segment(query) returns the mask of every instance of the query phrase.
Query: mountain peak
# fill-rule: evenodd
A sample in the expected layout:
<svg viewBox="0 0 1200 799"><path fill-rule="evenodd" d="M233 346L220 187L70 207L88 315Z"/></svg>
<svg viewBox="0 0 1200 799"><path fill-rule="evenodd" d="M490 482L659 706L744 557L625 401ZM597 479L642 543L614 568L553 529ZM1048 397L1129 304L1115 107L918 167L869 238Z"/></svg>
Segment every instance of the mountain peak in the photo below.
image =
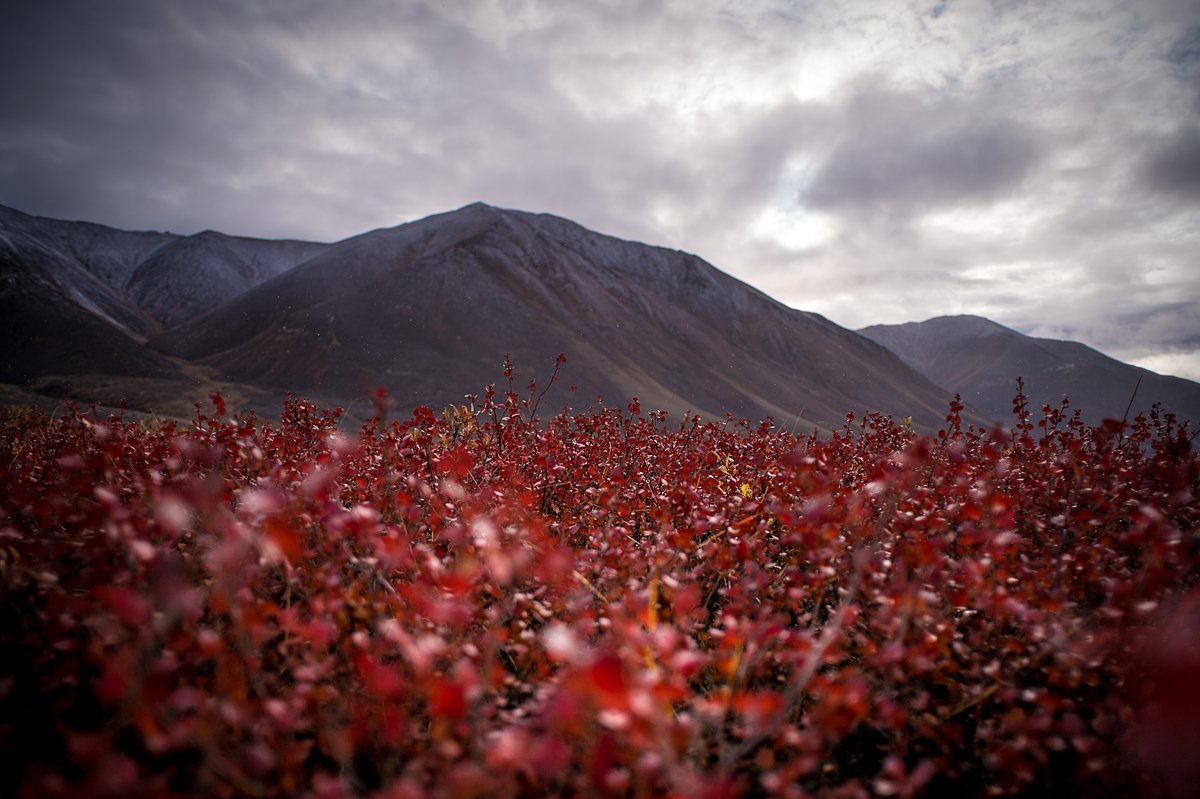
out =
<svg viewBox="0 0 1200 799"><path fill-rule="evenodd" d="M1031 407L1056 406L1066 394L1073 408L1079 408L1088 422L1097 422L1106 417L1121 418L1133 397L1135 410L1144 410L1157 401L1184 418L1200 418L1200 387L1185 380L1157 375L1120 362L1080 343L1032 337L979 316L943 316L916 323L871 326L858 331L890 350L944 389L958 393L972 406L996 421L1008 418L1017 376L1021 377Z"/></svg>
<svg viewBox="0 0 1200 799"><path fill-rule="evenodd" d="M494 381L507 352L521 372L518 383L542 379L558 351L567 353L569 375L548 391L545 407L590 405L598 396L616 404L638 395L645 407L723 418L726 412L756 420L771 416L790 429L835 428L849 411L881 410L930 429L941 420L947 394L891 353L828 321L787 307L689 253L603 235L562 216L500 208L479 200L454 210L327 244L253 239L207 230L187 236L127 233L84 223L11 221L16 209L0 221L13 243L12 268L33 273L51 252L59 276L73 275L63 292L50 282L24 281L35 290L15 311L53 306L62 312L45 338L52 343L21 361L31 365L19 378L81 374L87 359L63 360L80 341L103 341L122 357L105 360L114 391L127 391L125 380L159 369L171 372L159 396L179 397L190 384L170 355L232 383L259 410L273 412L284 393L294 391L328 404L348 406L382 385L403 406L446 406ZM2 355L29 350L28 339L11 336Z"/></svg>
<svg viewBox="0 0 1200 799"><path fill-rule="evenodd" d="M921 324L950 327L963 332L978 333L1004 333L1021 334L1013 329L982 316L970 314L946 315L932 318Z"/></svg>
<svg viewBox="0 0 1200 799"><path fill-rule="evenodd" d="M1016 333L1014 330L985 317L972 314L960 314L956 315L942 315L929 318L923 321L892 324L876 324L862 328L861 331L896 328L913 329L917 328L946 330L951 329L961 332L979 332L986 331L997 332L1004 331Z"/></svg>
<svg viewBox="0 0 1200 799"><path fill-rule="evenodd" d="M504 210L482 201L475 201L460 208L458 211L479 210L501 212Z"/></svg>
<svg viewBox="0 0 1200 799"><path fill-rule="evenodd" d="M836 427L849 411L882 410L931 427L940 419L947 396L895 357L846 330L780 304L691 255L602 235L557 216L502 209L478 201L452 211L345 240L287 273L251 289L208 316L173 327L150 342L158 351L206 363L232 379L287 390L342 405L382 384L403 405L447 406L493 381L506 352L522 372L518 384L546 378L542 371L560 351L567 353L570 375L548 392L546 404L590 405L597 397L622 403L635 394L648 407L722 418L726 411L756 420L771 416L792 428Z"/></svg>

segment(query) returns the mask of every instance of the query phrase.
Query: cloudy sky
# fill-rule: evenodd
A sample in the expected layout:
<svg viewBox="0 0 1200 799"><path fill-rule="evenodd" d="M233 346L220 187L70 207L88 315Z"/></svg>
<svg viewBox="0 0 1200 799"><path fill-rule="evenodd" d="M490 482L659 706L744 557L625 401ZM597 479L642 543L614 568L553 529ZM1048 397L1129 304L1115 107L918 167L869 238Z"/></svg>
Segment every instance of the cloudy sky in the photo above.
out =
<svg viewBox="0 0 1200 799"><path fill-rule="evenodd" d="M4 0L0 10L0 202L34 214L185 233L211 228L244 235L332 240L482 200L494 205L555 213L602 232L691 251L792 306L816 311L847 327L973 312L1035 335L1076 339L1151 368L1200 380L1200 4L1193 0L864 0L586 0L353 0Z"/></svg>

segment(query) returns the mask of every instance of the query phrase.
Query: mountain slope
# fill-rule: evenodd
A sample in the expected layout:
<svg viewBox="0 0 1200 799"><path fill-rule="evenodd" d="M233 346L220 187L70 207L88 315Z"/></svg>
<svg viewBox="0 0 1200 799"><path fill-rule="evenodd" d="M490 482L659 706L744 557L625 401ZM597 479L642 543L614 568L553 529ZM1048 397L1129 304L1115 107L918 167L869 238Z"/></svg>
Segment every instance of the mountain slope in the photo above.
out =
<svg viewBox="0 0 1200 799"><path fill-rule="evenodd" d="M43 288L53 287L52 292L135 340L141 340L160 329L159 325L124 294L124 284L142 259L173 238L169 234L125 232L88 223L59 221L30 216L0 205L0 257L3 261L6 280L20 282L27 278L43 287L30 290L30 297L41 297ZM8 289L11 296L16 289L10 285Z"/></svg>
<svg viewBox="0 0 1200 799"><path fill-rule="evenodd" d="M404 406L450 404L496 380L503 353L511 353L525 380L547 374L558 350L569 354L568 367L546 407L589 405L597 394L614 404L638 394L645 407L722 416L726 411L756 420L771 415L784 426L838 425L848 410L878 409L934 427L944 413L946 394L881 347L818 316L789 309L691 255L602 236L563 219L475 205L398 227L374 231L340 242L291 270L250 290L214 312L168 331L151 341L159 351L209 365L233 379L278 387L345 404L382 385Z"/></svg>
<svg viewBox="0 0 1200 799"><path fill-rule="evenodd" d="M325 250L328 245L294 241L266 241L232 237L213 231L204 232L176 240L159 248L137 265L126 285L127 295L142 309L167 327L182 323L215 309L254 287L288 270Z"/></svg>
<svg viewBox="0 0 1200 799"><path fill-rule="evenodd" d="M165 320L185 319L212 308L302 260L326 245L248 240L213 234L186 238L166 233L123 231L95 224L40 218L0 205L0 383L20 386L55 397L70 397L111 404L127 398L133 407L178 413L217 387L231 395L258 395L252 388L229 384L202 367L198 369L144 346L147 337L163 330ZM222 243L223 257L180 257L196 251L191 242L213 238ZM239 274L222 275L225 260L238 263Z"/></svg>
<svg viewBox="0 0 1200 799"><path fill-rule="evenodd" d="M23 268L52 278L74 300L137 339L212 310L224 302L320 253L330 245L288 240L263 240L235 237L211 231L185 237L168 233L123 231L92 223L57 220L37 217L0 205L0 253L8 253L10 269Z"/></svg>
<svg viewBox="0 0 1200 799"><path fill-rule="evenodd" d="M174 372L175 368L169 359L138 342L129 332L145 322L136 311L121 304L118 299L102 298L105 308L86 298L69 278L84 278L76 272L65 275L17 261L10 252L0 247L0 383L27 384L44 375L112 374L160 377Z"/></svg>
<svg viewBox="0 0 1200 799"><path fill-rule="evenodd" d="M128 233L95 225L39 219L0 205L0 382L27 384L41 376L92 373L131 374L160 377L175 371L171 361L141 344L157 327L155 321L115 288L142 257L164 243L164 235Z"/></svg>
<svg viewBox="0 0 1200 799"><path fill-rule="evenodd" d="M1021 376L1034 411L1047 404L1056 406L1065 394L1089 423L1106 418L1122 418L1133 397L1130 417L1158 402L1183 418L1200 419L1200 385L1180 378L1164 376L1116 360L1080 343L1031 337L978 316L939 317L918 323L870 326L857 331L888 348L935 383L961 395L973 408L991 419L1009 421L1016 377Z"/></svg>

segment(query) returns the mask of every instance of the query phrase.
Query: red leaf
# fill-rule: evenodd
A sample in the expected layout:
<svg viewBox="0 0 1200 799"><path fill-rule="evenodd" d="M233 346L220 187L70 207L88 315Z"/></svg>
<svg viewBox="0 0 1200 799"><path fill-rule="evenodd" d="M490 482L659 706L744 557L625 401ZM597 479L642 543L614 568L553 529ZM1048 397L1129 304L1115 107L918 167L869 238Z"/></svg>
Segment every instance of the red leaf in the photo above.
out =
<svg viewBox="0 0 1200 799"><path fill-rule="evenodd" d="M150 618L151 608L147 601L132 589L127 587L101 587L96 594L111 607L122 620L131 625L138 626L145 624Z"/></svg>
<svg viewBox="0 0 1200 799"><path fill-rule="evenodd" d="M356 657L356 665L365 688L376 697L383 699L392 699L403 693L406 687L406 681L401 673L393 667L379 663L363 652Z"/></svg>
<svg viewBox="0 0 1200 799"><path fill-rule="evenodd" d="M303 555L305 547L301 533L290 518L282 515L271 515L264 522L264 532L269 541L277 547L284 557L293 562L299 560Z"/></svg>
<svg viewBox="0 0 1200 799"><path fill-rule="evenodd" d="M436 679L433 683L430 693L430 712L433 716L445 718L456 721L462 718L465 714L467 706L464 688L459 683L444 679Z"/></svg>
<svg viewBox="0 0 1200 799"><path fill-rule="evenodd" d="M593 685L601 694L611 696L624 695L626 691L626 684L621 661L619 657L612 653L606 653L599 656L587 671Z"/></svg>

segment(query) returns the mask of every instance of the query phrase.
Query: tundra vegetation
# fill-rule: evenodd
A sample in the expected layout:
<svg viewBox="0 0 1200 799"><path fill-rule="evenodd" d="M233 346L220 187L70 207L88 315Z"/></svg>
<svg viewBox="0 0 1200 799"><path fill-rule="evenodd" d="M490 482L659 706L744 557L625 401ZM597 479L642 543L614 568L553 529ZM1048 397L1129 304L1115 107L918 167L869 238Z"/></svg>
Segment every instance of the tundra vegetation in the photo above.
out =
<svg viewBox="0 0 1200 799"><path fill-rule="evenodd" d="M354 431L339 412L291 398L277 423L229 414L219 395L191 421L148 424L74 408L56 417L34 410L0 416L0 793L28 797L494 797L535 795L637 797L1184 796L1200 776L1191 748L1200 733L1200 466L1186 425L1161 412L1086 427L1066 404L1032 414L1019 390L1011 429L964 428L957 399L936 436L881 416L851 417L831 435L802 435L730 418L722 424L603 406L538 418L536 386L521 395L509 384L439 414L422 407L402 422L380 415Z"/></svg>

